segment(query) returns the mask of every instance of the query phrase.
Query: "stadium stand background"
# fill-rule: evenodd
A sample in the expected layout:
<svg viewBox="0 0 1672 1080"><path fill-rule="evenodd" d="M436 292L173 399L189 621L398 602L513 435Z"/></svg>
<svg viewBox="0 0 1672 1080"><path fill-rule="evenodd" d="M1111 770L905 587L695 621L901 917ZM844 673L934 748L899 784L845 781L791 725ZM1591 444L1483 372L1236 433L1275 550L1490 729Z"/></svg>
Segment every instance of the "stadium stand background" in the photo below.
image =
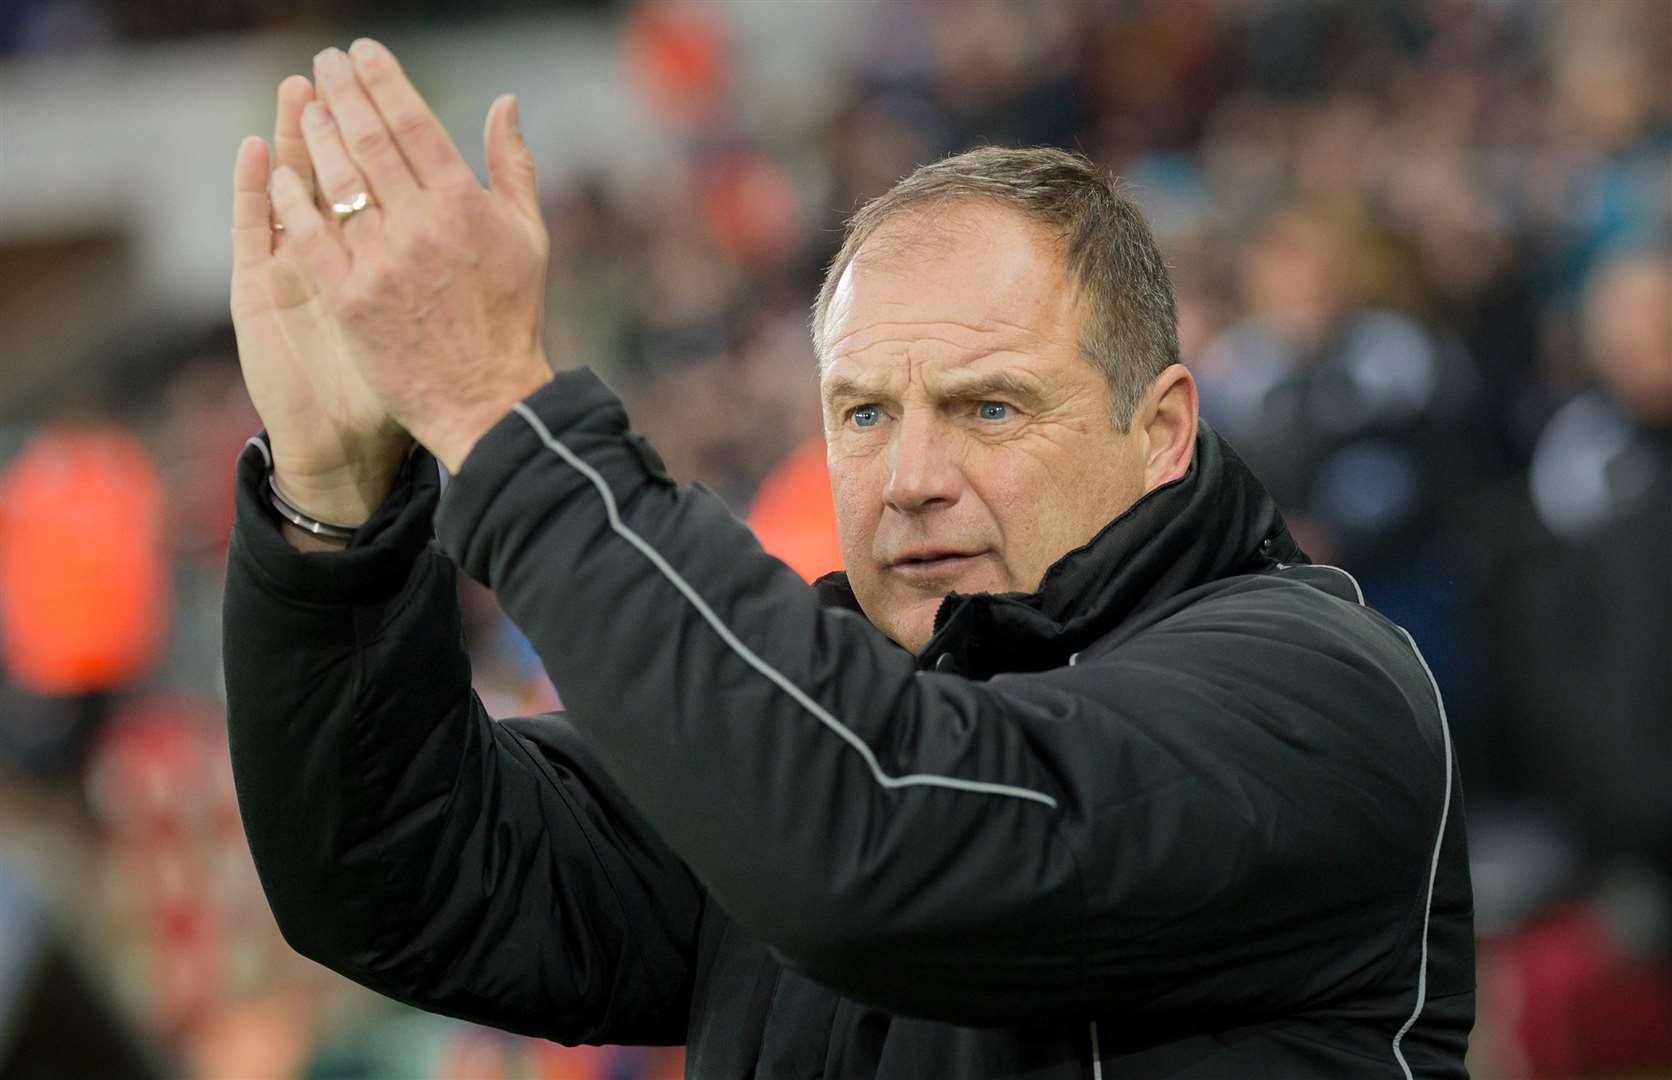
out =
<svg viewBox="0 0 1672 1080"><path fill-rule="evenodd" d="M474 162L483 110L498 91L518 92L553 232L548 345L560 365L591 364L615 384L676 475L709 484L807 577L835 567L806 313L845 214L917 164L978 142L1072 146L1125 177L1155 223L1176 277L1184 357L1202 381L1204 408L1269 482L1313 556L1353 568L1372 601L1418 635L1446 692L1469 804L1481 951L1477 1077L1672 1076L1672 152L1672 6L1660 0L1093 0L1070 3L584 3L563 5L337 2L14 0L0 10L0 1078L100 1071L107 1075L677 1077L678 1050L564 1049L398 1008L289 953L261 900L231 797L216 643L234 453L258 423L242 391L226 319L228 179L238 137L271 129L272 88L324 46L368 32L390 43ZM560 696L487 592L462 584L478 689L496 716L554 708Z"/></svg>

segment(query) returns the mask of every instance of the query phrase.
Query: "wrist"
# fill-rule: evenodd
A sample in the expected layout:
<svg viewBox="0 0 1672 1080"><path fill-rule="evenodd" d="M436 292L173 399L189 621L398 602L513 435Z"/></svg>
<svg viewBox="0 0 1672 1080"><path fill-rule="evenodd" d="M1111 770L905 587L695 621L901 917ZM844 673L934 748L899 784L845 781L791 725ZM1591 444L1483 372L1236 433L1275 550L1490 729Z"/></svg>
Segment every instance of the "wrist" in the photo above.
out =
<svg viewBox="0 0 1672 1080"><path fill-rule="evenodd" d="M402 457L390 466L376 470L344 470L327 473L310 473L274 463L271 481L280 498L307 517L343 528L360 528L388 499L400 475Z"/></svg>
<svg viewBox="0 0 1672 1080"><path fill-rule="evenodd" d="M427 426L419 440L451 474L457 474L476 443L520 402L553 380L553 373L543 359L537 365L530 365L523 377L504 383L502 391L472 408L455 408L448 416L439 416Z"/></svg>
<svg viewBox="0 0 1672 1080"><path fill-rule="evenodd" d="M270 482L280 499L308 518L349 529L356 528L365 523L387 499L393 490L411 444L409 440L403 440L397 452L386 453L375 459L329 469L310 469L288 464L275 452Z"/></svg>

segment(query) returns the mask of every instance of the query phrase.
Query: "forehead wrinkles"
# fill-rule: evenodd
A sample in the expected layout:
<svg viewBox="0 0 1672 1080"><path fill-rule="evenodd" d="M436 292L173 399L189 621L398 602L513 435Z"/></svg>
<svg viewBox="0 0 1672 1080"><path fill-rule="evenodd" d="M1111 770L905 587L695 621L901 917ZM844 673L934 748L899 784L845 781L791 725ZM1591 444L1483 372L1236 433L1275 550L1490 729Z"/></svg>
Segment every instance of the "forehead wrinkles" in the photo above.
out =
<svg viewBox="0 0 1672 1080"><path fill-rule="evenodd" d="M882 351L917 352L920 356L948 350L960 353L987 353L999 350L1005 344L1020 344L1022 339L1039 337L1036 332L1026 327L998 321L979 324L947 320L874 320L849 330L831 343L831 360L838 361L846 358L869 359L867 355Z"/></svg>
<svg viewBox="0 0 1672 1080"><path fill-rule="evenodd" d="M822 373L825 395L851 394L860 388L899 397L909 385L932 391L996 366L1028 368L1027 340L1038 336L1024 327L1002 324L986 327L946 322L901 322L878 323L850 333L848 347L834 354Z"/></svg>

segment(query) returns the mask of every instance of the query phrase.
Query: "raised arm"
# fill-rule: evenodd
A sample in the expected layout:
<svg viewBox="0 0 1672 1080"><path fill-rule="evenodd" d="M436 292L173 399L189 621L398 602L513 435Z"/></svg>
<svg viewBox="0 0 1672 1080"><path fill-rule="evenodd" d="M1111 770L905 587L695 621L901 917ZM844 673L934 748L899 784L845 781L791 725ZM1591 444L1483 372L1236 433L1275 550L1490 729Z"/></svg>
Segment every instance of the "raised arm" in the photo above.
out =
<svg viewBox="0 0 1672 1080"><path fill-rule="evenodd" d="M224 628L230 742L240 810L261 880L280 928L297 951L373 989L426 1009L564 1042L676 1043L683 1040L702 893L689 873L633 812L562 716L494 722L471 691L450 562L427 544L437 487L433 459L417 453L389 501L341 553L305 554L289 547L261 500L265 447L251 446L240 461L237 523L229 559Z"/></svg>
<svg viewBox="0 0 1672 1080"><path fill-rule="evenodd" d="M564 1041L678 1042L683 1038L700 891L682 864L644 827L561 717L494 723L475 699L462 646L451 563L428 546L438 485L434 465L370 391L320 304L320 274L342 269L341 226L328 217L291 215L292 228L277 232L268 186L275 168L283 189L309 208L347 198L329 148L341 145L308 80L297 76L280 85L273 147L252 136L240 146L234 175L232 312L246 385L268 431L239 460L236 526L229 557L224 626L230 740L240 808L261 879L282 932L300 952L374 989L426 1008ZM302 514L354 530L352 542L318 538L280 521L269 505L269 482Z"/></svg>

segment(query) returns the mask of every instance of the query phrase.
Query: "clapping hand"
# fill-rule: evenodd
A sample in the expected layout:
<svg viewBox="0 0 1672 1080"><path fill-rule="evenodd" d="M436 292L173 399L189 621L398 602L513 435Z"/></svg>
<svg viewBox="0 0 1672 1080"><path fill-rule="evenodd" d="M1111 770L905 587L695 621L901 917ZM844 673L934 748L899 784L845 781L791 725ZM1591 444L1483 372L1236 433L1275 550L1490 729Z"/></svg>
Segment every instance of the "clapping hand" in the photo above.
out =
<svg viewBox="0 0 1672 1080"><path fill-rule="evenodd" d="M412 440L360 378L338 327L323 304L317 283L284 233L274 231L267 190L272 167L288 169L307 198L313 198L312 170L301 127L303 111L315 95L308 79L295 75L279 85L273 148L256 136L243 140L234 169L232 314L241 366L250 396L265 425L274 458L274 481L288 500L319 520L350 526L362 524L390 492ZM330 547L298 533L291 540L306 547Z"/></svg>
<svg viewBox="0 0 1672 1080"><path fill-rule="evenodd" d="M491 186L484 189L388 49L363 38L347 54L332 47L315 57L315 81L320 99L305 103L300 126L319 199L315 199L304 164L282 161L271 178L271 209L283 228L283 251L316 290L310 301L352 365L354 381L396 422L456 472L476 440L518 401L551 379L541 336L548 239L539 208L531 155L519 132L515 99L503 95L489 110L484 138Z"/></svg>
<svg viewBox="0 0 1672 1080"><path fill-rule="evenodd" d="M297 171L282 168L273 175L273 208L320 290L321 305L331 316L364 382L400 424L455 472L477 439L518 401L551 378L542 343L542 315L548 239L540 213L531 155L518 130L515 99L503 96L489 110L484 139L491 186L485 190L387 48L363 38L347 54L331 47L315 57L315 82L322 99L303 110L303 134L323 201L342 208L328 214L315 204Z"/></svg>

